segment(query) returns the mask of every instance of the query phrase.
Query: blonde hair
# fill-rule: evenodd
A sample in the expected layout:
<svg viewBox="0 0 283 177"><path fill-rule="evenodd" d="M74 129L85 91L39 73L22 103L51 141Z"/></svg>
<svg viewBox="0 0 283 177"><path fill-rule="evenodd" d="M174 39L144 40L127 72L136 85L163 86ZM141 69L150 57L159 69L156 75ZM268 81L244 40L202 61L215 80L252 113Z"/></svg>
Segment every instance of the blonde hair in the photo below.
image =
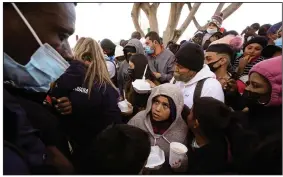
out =
<svg viewBox="0 0 283 177"><path fill-rule="evenodd" d="M88 91L89 99L93 85L94 81L95 82L99 84L99 90L104 85L106 90L106 84L107 84L111 85L115 90L116 88L112 81L111 80L109 73L107 69L106 60L105 62L103 51L99 44L93 39L91 38L87 38L81 37L78 41L75 47L74 46L74 51L75 59L82 60L88 60L90 63L88 67L84 82L87 83L88 87Z"/></svg>

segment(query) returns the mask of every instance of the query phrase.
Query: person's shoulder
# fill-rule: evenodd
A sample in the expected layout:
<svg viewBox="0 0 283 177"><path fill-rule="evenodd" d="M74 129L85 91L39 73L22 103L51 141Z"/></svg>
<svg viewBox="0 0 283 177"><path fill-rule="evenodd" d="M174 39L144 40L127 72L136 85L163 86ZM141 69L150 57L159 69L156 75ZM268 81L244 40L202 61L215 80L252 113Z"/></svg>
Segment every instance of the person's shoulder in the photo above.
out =
<svg viewBox="0 0 283 177"><path fill-rule="evenodd" d="M101 85L100 91L105 94L111 95L115 94L114 95L118 94L116 95L119 96L118 92L118 88L114 87L109 83L104 84L102 87Z"/></svg>
<svg viewBox="0 0 283 177"><path fill-rule="evenodd" d="M144 121L144 120L146 117L146 113L145 111L141 111L139 112L131 119L130 120L128 123L130 125L135 126L140 128L140 127Z"/></svg>
<svg viewBox="0 0 283 177"><path fill-rule="evenodd" d="M116 67L115 63L110 61L106 61L107 68L111 79L112 78L115 76L116 72Z"/></svg>
<svg viewBox="0 0 283 177"><path fill-rule="evenodd" d="M221 90L221 91L223 90L221 85L219 81L215 78L207 78L204 83L204 84L203 88L206 89L217 91Z"/></svg>
<svg viewBox="0 0 283 177"><path fill-rule="evenodd" d="M219 81L215 78L210 77L205 80L205 84L206 84L210 86L222 87L221 86L221 85Z"/></svg>
<svg viewBox="0 0 283 177"><path fill-rule="evenodd" d="M84 78L87 71L87 67L83 62L74 60L70 62L70 65L65 72L65 73L60 76L56 82L57 83L59 87L70 88L75 87L73 86L78 84L76 83L80 83L82 82L82 78Z"/></svg>
<svg viewBox="0 0 283 177"><path fill-rule="evenodd" d="M165 48L161 54L162 58L167 58L165 59L172 61L170 60L175 60L175 56L170 50L166 49Z"/></svg>
<svg viewBox="0 0 283 177"><path fill-rule="evenodd" d="M261 56L256 60L259 62L264 60L266 59L262 56Z"/></svg>
<svg viewBox="0 0 283 177"><path fill-rule="evenodd" d="M194 35L201 35L207 33L206 30L198 30L197 33L196 31Z"/></svg>
<svg viewBox="0 0 283 177"><path fill-rule="evenodd" d="M147 58L146 55L138 53L137 54L130 56L133 57L140 57Z"/></svg>
<svg viewBox="0 0 283 177"><path fill-rule="evenodd" d="M69 74L78 73L84 74L86 71L87 70L87 66L81 61L77 60L73 60L69 62L70 66L67 69L65 73Z"/></svg>
<svg viewBox="0 0 283 177"><path fill-rule="evenodd" d="M165 49L163 50L164 54L165 54L171 57L171 56L175 56L169 49Z"/></svg>
<svg viewBox="0 0 283 177"><path fill-rule="evenodd" d="M205 82L204 83L201 96L207 96L212 97L221 101L224 102L224 94L222 86L218 80L214 78L207 78Z"/></svg>

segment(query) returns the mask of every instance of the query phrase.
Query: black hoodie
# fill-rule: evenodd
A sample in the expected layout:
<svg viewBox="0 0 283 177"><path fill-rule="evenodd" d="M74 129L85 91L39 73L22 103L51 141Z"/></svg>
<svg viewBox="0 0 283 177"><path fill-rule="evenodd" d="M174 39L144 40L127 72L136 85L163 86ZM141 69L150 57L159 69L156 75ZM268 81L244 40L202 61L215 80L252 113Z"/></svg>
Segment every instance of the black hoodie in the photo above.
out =
<svg viewBox="0 0 283 177"><path fill-rule="evenodd" d="M85 75L88 68L82 63L77 61L71 61L70 66L67 70L56 82L55 88L50 91L50 96L58 98L63 97L68 97L72 104L72 114L68 116L64 116L60 119L66 133L70 136L73 143L78 146L88 146L95 137L100 132L104 129L109 125L113 123L121 123L120 111L117 104L118 100L118 91L108 84L99 88L98 84L94 82L91 92L90 99L87 90L87 86L84 82Z"/></svg>

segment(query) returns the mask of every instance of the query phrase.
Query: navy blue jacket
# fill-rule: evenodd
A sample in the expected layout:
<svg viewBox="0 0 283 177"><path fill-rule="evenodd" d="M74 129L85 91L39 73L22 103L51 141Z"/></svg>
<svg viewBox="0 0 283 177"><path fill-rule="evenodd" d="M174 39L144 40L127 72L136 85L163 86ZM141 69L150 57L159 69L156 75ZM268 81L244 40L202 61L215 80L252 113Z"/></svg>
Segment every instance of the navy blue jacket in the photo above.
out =
<svg viewBox="0 0 283 177"><path fill-rule="evenodd" d="M85 75L87 71L87 67L82 63L78 61L71 61L70 66L64 74L57 80L55 85L50 92L50 96L58 98L63 97L68 97L71 102L72 106L72 114L68 116L61 117L61 124L67 134L71 139L72 145L76 146L80 146L88 147L92 141L96 136L100 132L104 129L109 125L113 123L121 123L121 113L119 108L117 104L119 95L118 96L118 91L109 85L103 86L100 89L98 84L94 82L92 88L90 97L89 97L87 88L88 88L84 81Z"/></svg>
<svg viewBox="0 0 283 177"><path fill-rule="evenodd" d="M3 138L5 142L3 150L3 169L4 175L15 175L34 174L33 171L35 168L39 168L43 166L45 162L45 146L39 137L40 134L44 134L44 132L41 132L37 129L33 128L27 116L28 114L20 104L17 98L13 96L4 88L3 91L4 112L3 121L4 134ZM46 173L43 171L38 171L38 173ZM41 136L44 141L46 138Z"/></svg>

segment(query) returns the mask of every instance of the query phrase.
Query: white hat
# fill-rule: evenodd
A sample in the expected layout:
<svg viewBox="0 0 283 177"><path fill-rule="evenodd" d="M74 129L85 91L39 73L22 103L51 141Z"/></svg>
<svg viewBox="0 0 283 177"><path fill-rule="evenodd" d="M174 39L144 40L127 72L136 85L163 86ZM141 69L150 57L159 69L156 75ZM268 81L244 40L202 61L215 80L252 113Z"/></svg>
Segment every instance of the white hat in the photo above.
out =
<svg viewBox="0 0 283 177"><path fill-rule="evenodd" d="M116 45L115 52L115 57L117 57L124 56L123 47L119 45Z"/></svg>

